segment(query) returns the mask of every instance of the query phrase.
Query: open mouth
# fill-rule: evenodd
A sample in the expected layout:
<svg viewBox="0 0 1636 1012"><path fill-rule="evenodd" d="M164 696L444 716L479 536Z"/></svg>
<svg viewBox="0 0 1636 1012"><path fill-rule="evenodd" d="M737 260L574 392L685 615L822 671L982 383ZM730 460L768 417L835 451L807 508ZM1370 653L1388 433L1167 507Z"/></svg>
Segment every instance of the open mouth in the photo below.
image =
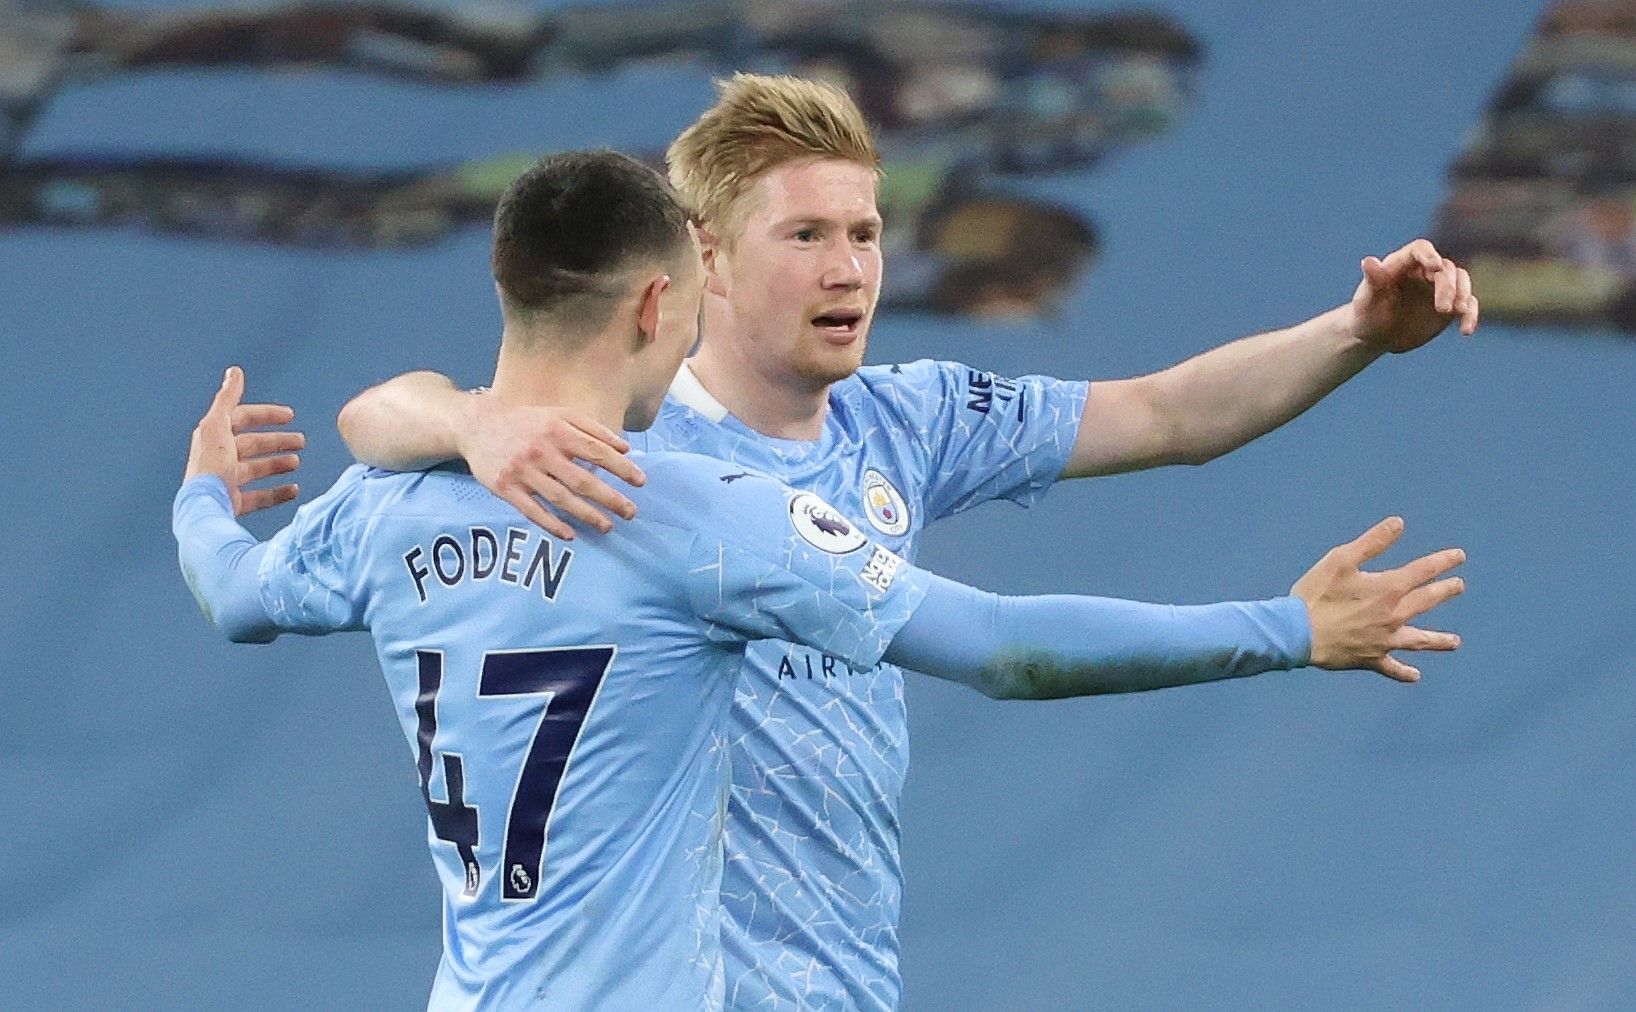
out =
<svg viewBox="0 0 1636 1012"><path fill-rule="evenodd" d="M812 318L812 325L833 338L849 340L857 335L864 314L857 310L835 310Z"/></svg>

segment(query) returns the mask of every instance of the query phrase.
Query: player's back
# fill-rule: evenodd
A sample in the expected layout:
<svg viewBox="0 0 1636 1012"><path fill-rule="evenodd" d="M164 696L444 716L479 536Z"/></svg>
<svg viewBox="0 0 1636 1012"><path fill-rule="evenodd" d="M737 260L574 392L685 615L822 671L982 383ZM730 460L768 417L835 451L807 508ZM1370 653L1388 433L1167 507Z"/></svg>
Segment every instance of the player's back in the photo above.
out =
<svg viewBox="0 0 1636 1012"><path fill-rule="evenodd" d="M544 535L460 470L358 474L355 509L360 601L417 765L430 816L429 841L445 895L445 952L432 997L432 1007L686 1008L720 1003L719 880L726 755L722 729L742 655L740 643L713 641L688 596L687 574L698 539L688 520L709 507L692 493L718 481L720 463L677 453L643 458L653 492L637 492L640 517L608 534L561 543Z"/></svg>
<svg viewBox="0 0 1636 1012"><path fill-rule="evenodd" d="M818 497L708 457L682 453L639 454L650 482L634 493L639 519L565 545L547 538L462 472L450 469L404 475L353 468L265 545L256 568L257 611L278 634L370 629L419 773L429 813L429 842L445 892L445 952L431 1000L435 1008L489 1007L688 1009L718 1005L722 998L719 890L727 747L722 733L746 641L770 638L802 643L860 669L873 668L926 593L929 578L875 544ZM181 499L177 524L193 522Z"/></svg>

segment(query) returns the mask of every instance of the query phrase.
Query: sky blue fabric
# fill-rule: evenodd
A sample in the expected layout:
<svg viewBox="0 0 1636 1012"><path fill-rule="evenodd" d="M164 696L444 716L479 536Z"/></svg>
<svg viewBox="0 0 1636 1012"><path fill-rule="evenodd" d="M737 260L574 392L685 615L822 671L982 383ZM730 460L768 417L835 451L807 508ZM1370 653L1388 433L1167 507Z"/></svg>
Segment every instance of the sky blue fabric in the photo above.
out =
<svg viewBox="0 0 1636 1012"><path fill-rule="evenodd" d="M1310 649L1306 606L1295 598L1180 608L1064 595L1005 599L916 571L810 491L796 491L717 458L662 452L636 455L649 476L634 521L571 546L533 530L459 466L401 475L354 466L265 543L236 523L226 486L212 474L186 481L172 506L181 572L207 620L234 643L269 643L281 635L370 631L428 807L428 841L443 889L444 950L430 1008L746 1008L776 1003L896 1007L899 983L875 975L882 962L895 967L895 911L846 901L845 893L899 894L895 795L840 809L847 780L890 778L861 736L827 714L855 712L902 740L901 707L878 713L843 680L818 682L817 723L794 734L790 699L744 715L744 701L785 695L784 673L744 659L747 641L780 641L779 656L804 647L849 676L902 679L880 659L974 684L974 675L1030 666L1040 677L1105 686L1102 691L1243 676L1302 665ZM881 853L839 839L838 826L862 823L883 840ZM734 895L722 902L723 837L728 861L744 870L728 880ZM759 867L793 888L761 890L749 870ZM732 776L776 776L777 789L730 782ZM757 831L797 845L765 854ZM800 958L824 974L787 971Z"/></svg>
<svg viewBox="0 0 1636 1012"><path fill-rule="evenodd" d="M637 454L651 482L634 496L642 515L608 535L569 545L544 536L460 468L396 475L355 465L267 542L223 566L220 547L238 540L224 486L212 476L192 480L176 497L176 532L189 585L230 637L265 642L278 633L370 631L428 808L427 839L443 890L443 954L429 1002L431 1009L588 1008L718 1009L722 1005L721 848L727 784L727 712L737 686L746 642L771 636L817 647L857 668L872 668L925 595L927 575L899 562L888 578L870 573L879 548L841 524L855 544L840 552L798 510L816 499L708 457L664 452ZM262 607L260 620L224 618L249 611L246 599Z"/></svg>
<svg viewBox="0 0 1636 1012"><path fill-rule="evenodd" d="M745 670L734 697L729 734L732 775L723 895L728 1002L735 1008L788 1007L896 1008L902 992L897 929L903 885L899 848L899 805L910 754L902 670L888 664L855 669L809 648L762 641L747 648ZM1087 384L1039 377L1002 378L952 362L923 361L867 368L832 387L824 429L816 441L764 437L731 415L684 369L652 430L631 436L634 445L691 450L769 474L818 495L894 552L912 561L920 532L929 521L1002 497L1026 506L1039 500L1060 474L1074 445Z"/></svg>
<svg viewBox="0 0 1636 1012"><path fill-rule="evenodd" d="M1420 686L1309 671L1148 695L1035 704L997 703L932 679L905 680L914 770L903 789L903 966L906 1010L1125 1007L1636 1007L1636 878L1630 877L1636 588L1627 532L1636 476L1636 344L1608 335L1495 327L1380 363L1287 429L1210 465L1065 485L1030 511L983 507L942 522L923 539L922 565L1006 592L1077 591L1180 602L1279 595L1325 550L1391 512L1407 518L1405 541L1385 562L1455 543L1467 548L1470 591L1435 623L1466 637L1459 654L1426 660ZM349 394L403 368L436 367L470 383L486 379L499 332L483 235L403 254L325 256L121 233L0 234L0 403L13 477L0 491L12 559L0 572L5 698L0 717L8 859L0 863L0 1008L421 1008L438 959L437 888L421 844L426 812L366 639L243 647L218 642L177 577L166 521L191 429L231 361L246 366L252 396L292 402L310 436L304 495L326 488L347 463L331 421ZM1234 337L1301 319L1349 297L1360 260L1422 233L1443 191L1443 170L1530 30L1541 4L1232 3L1173 6L1209 47L1198 103L1173 136L1084 173L1017 185L1092 213L1105 243L1101 262L1057 318L1026 324L883 318L872 333L871 362L948 359L1007 376L1114 377L1152 370ZM708 75L667 67L568 85L437 91L327 75L158 74L69 93L41 120L34 151L252 151L337 164L418 164L538 145L641 144L670 136L709 101ZM263 537L289 521L288 510L249 523Z"/></svg>

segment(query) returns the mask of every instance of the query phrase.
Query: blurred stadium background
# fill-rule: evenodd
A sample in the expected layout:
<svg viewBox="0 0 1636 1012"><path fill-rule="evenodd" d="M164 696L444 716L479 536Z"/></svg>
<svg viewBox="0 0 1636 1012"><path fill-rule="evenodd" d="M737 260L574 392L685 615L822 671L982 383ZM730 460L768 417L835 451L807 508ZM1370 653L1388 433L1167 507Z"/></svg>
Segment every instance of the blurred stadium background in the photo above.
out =
<svg viewBox="0 0 1636 1012"><path fill-rule="evenodd" d="M910 682L913 767L905 803L907 1009L1159 1008L1636 1008L1636 660L1632 550L1636 344L1615 330L1631 264L1629 136L1636 136L1636 14L1629 3L1560 4L1597 42L1551 43L1519 61L1545 10L1542 3L1219 2L1163 7L1111 31L1107 6L1036 2L983 9L1035 41L1042 80L949 75L866 98L899 156L895 306L874 328L872 361L947 357L1003 372L1108 377L1152 370L1230 338L1298 320L1349 297L1361 258L1433 230L1503 268L1479 297L1514 317L1378 365L1289 428L1214 464L1062 487L1032 513L994 506L932 529L921 560L941 572L1009 592L1072 590L1178 602L1279 594L1324 550L1392 511L1409 520L1401 557L1453 543L1467 547L1470 593L1442 616L1467 646L1426 664L1421 686L1308 671L1195 690L1046 704L998 704L923 678ZM303 497L323 489L346 463L332 419L349 394L398 370L430 366L471 382L486 375L497 335L481 203L517 151L601 144L652 153L708 103L717 60L855 73L884 4L804 51L731 4L682 4L706 26L732 22L736 48L645 37L626 7L539 5L512 19L462 4L460 18L519 43L476 65L390 24L329 23L343 46L289 63L268 57L268 38L173 34L216 3L81 5L0 3L5 162L0 164L0 348L6 441L18 458L3 493L12 563L2 569L5 699L0 708L0 831L0 1008L421 1008L436 963L437 908L416 784L365 636L233 648L211 636L176 573L167 517L190 429L229 362L245 365L254 397L291 402L308 434ZM1003 138L977 110L997 95L1039 115ZM87 25L125 46L59 60ZM981 71L984 34L937 34ZM593 24L612 53L566 46ZM251 522L266 535L289 511Z"/></svg>

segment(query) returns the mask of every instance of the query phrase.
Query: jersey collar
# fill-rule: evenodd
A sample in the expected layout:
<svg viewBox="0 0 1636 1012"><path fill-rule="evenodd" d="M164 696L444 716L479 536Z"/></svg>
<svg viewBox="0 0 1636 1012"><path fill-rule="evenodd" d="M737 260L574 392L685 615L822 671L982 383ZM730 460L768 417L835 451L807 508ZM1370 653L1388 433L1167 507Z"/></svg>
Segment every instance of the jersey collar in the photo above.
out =
<svg viewBox="0 0 1636 1012"><path fill-rule="evenodd" d="M832 397L822 434L815 440L795 440L769 436L755 430L731 414L729 410L703 386L685 360L669 389L669 397L676 403L695 412L714 425L723 425L729 430L772 449L782 461L789 462L824 456L836 438L846 438L836 418L836 406Z"/></svg>
<svg viewBox="0 0 1636 1012"><path fill-rule="evenodd" d="M705 388L692 371L689 364L684 361L669 389L669 394L674 400L698 413L714 424L720 424L729 414L728 409L712 395Z"/></svg>

